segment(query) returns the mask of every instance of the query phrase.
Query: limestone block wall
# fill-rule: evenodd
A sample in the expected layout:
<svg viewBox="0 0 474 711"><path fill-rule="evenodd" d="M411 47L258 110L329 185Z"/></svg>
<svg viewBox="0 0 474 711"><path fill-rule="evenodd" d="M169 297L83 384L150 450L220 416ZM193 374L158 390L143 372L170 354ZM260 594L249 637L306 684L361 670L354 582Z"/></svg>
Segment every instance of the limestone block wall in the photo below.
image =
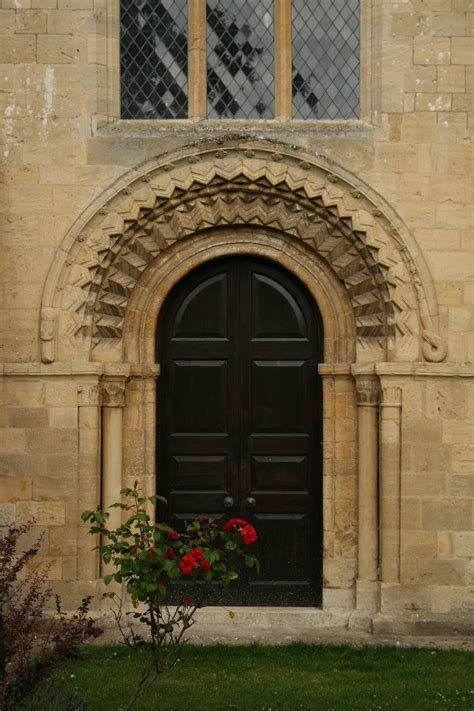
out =
<svg viewBox="0 0 474 711"><path fill-rule="evenodd" d="M232 131L288 144L322 156L353 174L385 199L412 233L432 275L438 304L439 330L449 349L444 364L406 364L405 370L378 374L381 389L388 384L401 390L399 456L399 581L382 582L380 609L386 615L458 617L474 605L474 390L474 220L473 197L474 155L474 6L473 0L362 0L361 121L352 122L129 122L118 118L118 0L0 0L0 314L0 526L36 516L36 531L45 531L42 557L52 563L51 576L59 588L82 593L97 566L78 519L81 510L99 501L101 423L97 391L103 364L68 363L41 364L39 330L41 297L49 268L53 267L66 233L92 202L138 164L196 141L218 139ZM353 607L358 560L357 418L354 385L350 380L329 384L325 407L327 453L325 475L325 552L328 596L334 606ZM153 384L139 380L130 382L124 414L124 479L142 473L150 487L155 473L147 470L142 448L153 449Z"/></svg>

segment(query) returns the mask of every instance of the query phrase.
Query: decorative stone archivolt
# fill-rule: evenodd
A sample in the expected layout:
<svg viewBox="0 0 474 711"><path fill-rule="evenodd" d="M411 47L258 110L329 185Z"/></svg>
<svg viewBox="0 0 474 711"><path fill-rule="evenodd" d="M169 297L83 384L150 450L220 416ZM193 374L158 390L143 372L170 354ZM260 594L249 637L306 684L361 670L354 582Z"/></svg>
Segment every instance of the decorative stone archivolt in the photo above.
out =
<svg viewBox="0 0 474 711"><path fill-rule="evenodd" d="M84 215L67 236L50 273L43 297L43 318L41 326L42 359L47 363L54 359L54 341L58 339L59 358L114 360L121 358L124 321L132 293L146 270L155 267L171 246L200 236L208 238L213 231L229 225L234 229L254 227L304 244L328 264L335 279L344 287L355 317L359 360L418 360L421 349L426 360L442 360L447 352L438 331L436 301L429 274L416 245L404 225L373 191L349 174L325 160L282 145L238 139L197 146L166 156L137 170Z"/></svg>

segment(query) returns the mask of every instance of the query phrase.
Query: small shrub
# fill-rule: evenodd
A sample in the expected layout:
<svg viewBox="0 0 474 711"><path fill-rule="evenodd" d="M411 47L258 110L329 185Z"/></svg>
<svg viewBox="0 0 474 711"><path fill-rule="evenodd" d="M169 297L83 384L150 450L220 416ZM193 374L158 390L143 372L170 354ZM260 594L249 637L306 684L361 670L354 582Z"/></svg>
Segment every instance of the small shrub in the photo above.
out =
<svg viewBox="0 0 474 711"><path fill-rule="evenodd" d="M0 708L6 710L16 709L19 703L52 668L60 656L78 656L78 646L90 637L98 637L102 632L88 615L91 598L85 598L75 614L70 619L61 611L59 598L57 602L58 618L45 619L45 607L53 592L47 585L49 567L39 570L32 570L27 567L39 552L42 536L21 554L17 552L21 538L35 525L33 520L21 526L10 526L5 536L0 539Z"/></svg>
<svg viewBox="0 0 474 711"><path fill-rule="evenodd" d="M241 560L249 567L258 567L257 558L244 550L258 538L254 528L247 521L237 518L231 519L223 525L214 520L201 517L185 524L179 533L164 523L152 523L145 507L148 501L155 506L157 502L167 503L162 497L141 497L135 481L134 489L122 488L121 493L130 503L117 502L111 506L127 512L127 520L115 530L109 530L106 525L110 513L99 510L83 512L82 519L91 523L90 533L101 535L103 543L99 547L102 560L116 571L103 576L105 584L115 583L122 584L131 599L134 610L126 613L149 627L150 644L144 646L142 637L136 635L132 627L123 625L122 597L115 592L105 593L116 605L115 618L125 643L131 647L142 646L144 663L137 687L123 709L130 709L150 685L165 671L173 666L177 659L187 630L194 624L196 611L207 604L216 602L216 596L208 597L212 588L225 588L239 577L237 562ZM177 606L169 607L176 584L180 580L185 583L186 594L181 594Z"/></svg>

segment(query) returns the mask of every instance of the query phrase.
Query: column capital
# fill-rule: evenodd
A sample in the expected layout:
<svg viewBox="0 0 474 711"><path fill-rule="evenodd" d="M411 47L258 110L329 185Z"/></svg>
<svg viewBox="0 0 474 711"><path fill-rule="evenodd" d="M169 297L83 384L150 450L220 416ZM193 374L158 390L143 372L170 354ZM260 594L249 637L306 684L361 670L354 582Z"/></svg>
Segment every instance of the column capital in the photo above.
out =
<svg viewBox="0 0 474 711"><path fill-rule="evenodd" d="M110 376L101 380L101 403L103 407L116 408L121 408L125 407L126 401L125 402L126 385L128 378L123 376Z"/></svg>
<svg viewBox="0 0 474 711"><path fill-rule="evenodd" d="M382 407L401 407L402 401L402 391L400 387L389 385L391 386L387 386L383 385L382 390L381 403Z"/></svg>
<svg viewBox="0 0 474 711"><path fill-rule="evenodd" d="M96 407L100 405L100 389L98 383L83 383L78 385L77 391L78 395L78 407Z"/></svg>
<svg viewBox="0 0 474 711"><path fill-rule="evenodd" d="M380 390L378 377L374 375L365 374L363 375L356 375L355 379L356 387L356 397L358 406L364 406L375 407L379 404Z"/></svg>

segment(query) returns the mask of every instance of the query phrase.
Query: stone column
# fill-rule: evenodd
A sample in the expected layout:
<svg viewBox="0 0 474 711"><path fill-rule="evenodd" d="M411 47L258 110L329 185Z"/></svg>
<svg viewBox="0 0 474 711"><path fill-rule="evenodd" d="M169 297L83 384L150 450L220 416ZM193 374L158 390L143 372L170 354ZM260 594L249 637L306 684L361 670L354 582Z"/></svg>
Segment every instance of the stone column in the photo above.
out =
<svg viewBox="0 0 474 711"><path fill-rule="evenodd" d="M400 492L401 440L400 428L401 422L401 388L383 385L382 392L380 427L380 532L381 554L381 578L383 583L399 583L400 577Z"/></svg>
<svg viewBox="0 0 474 711"><path fill-rule="evenodd" d="M111 376L102 381L101 395L102 403L102 509L110 514L107 526L112 529L119 527L121 523L121 509L108 509L112 504L120 500L120 491L122 487L122 435L123 409L125 405L125 396L126 376Z"/></svg>
<svg viewBox="0 0 474 711"><path fill-rule="evenodd" d="M98 536L88 534L89 524L81 521L80 516L84 510L96 510L100 503L100 393L98 383L86 383L78 385L78 420L79 436L78 479L78 580L95 580L99 574L99 562L98 551L92 549L99 544Z"/></svg>
<svg viewBox="0 0 474 711"><path fill-rule="evenodd" d="M160 371L160 367L157 363L153 365L135 365L130 367L130 379L127 388L127 407L124 414L124 486L130 486L136 480L145 497L153 496L156 492L156 394L156 384ZM152 520L155 516L155 506L147 501L145 507Z"/></svg>
<svg viewBox="0 0 474 711"><path fill-rule="evenodd" d="M378 378L373 375L356 375L356 389L358 417L358 558L357 603L358 609L371 609L376 607L378 598L378 512L378 414L379 392Z"/></svg>
<svg viewBox="0 0 474 711"><path fill-rule="evenodd" d="M274 7L275 16L274 21L275 32L274 36L275 56L274 64L275 74L275 119L291 119L292 115L292 49L291 45L292 29L292 19L291 0L275 0Z"/></svg>
<svg viewBox="0 0 474 711"><path fill-rule="evenodd" d="M207 114L207 79L206 56L206 0L191 0L188 5L188 118L205 118Z"/></svg>

